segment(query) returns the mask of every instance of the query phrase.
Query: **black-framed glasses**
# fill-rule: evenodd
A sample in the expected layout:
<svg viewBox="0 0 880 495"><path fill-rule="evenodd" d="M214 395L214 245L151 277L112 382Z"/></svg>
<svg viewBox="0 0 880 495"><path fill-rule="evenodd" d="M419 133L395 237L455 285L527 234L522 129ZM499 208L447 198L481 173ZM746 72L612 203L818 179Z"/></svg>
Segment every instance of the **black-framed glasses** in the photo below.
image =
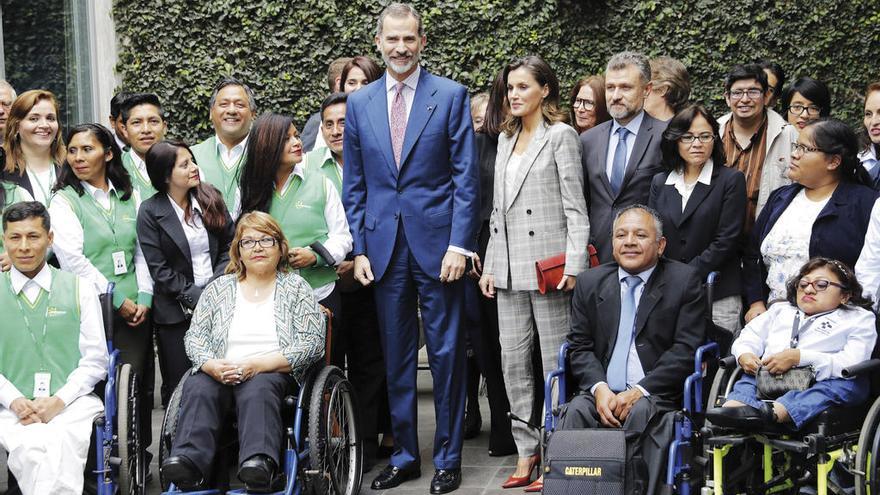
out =
<svg viewBox="0 0 880 495"><path fill-rule="evenodd" d="M695 141L699 140L698 141L705 144L713 141L715 135L708 133L705 133L697 135L689 134L685 134L680 137L679 141L685 144L691 144Z"/></svg>
<svg viewBox="0 0 880 495"><path fill-rule="evenodd" d="M271 248L277 244L277 240L273 237L264 237L258 240L252 239L243 239L239 241L239 247L243 249L249 250L254 248L258 244L265 249Z"/></svg>
<svg viewBox="0 0 880 495"><path fill-rule="evenodd" d="M581 107L585 110L589 111L595 109L595 103L593 100L578 98L574 100L573 108L577 109L577 108Z"/></svg>
<svg viewBox="0 0 880 495"><path fill-rule="evenodd" d="M811 117L815 117L819 115L821 111L821 107L814 105L808 105L794 104L789 106L788 111L790 114L800 116L806 111L807 115Z"/></svg>
<svg viewBox="0 0 880 495"><path fill-rule="evenodd" d="M746 96L750 99L755 100L763 96L764 92L760 89L754 88L743 90L733 90L728 92L729 97L734 100L739 100Z"/></svg>
<svg viewBox="0 0 880 495"><path fill-rule="evenodd" d="M819 279L811 281L802 279L798 281L797 286L799 290L804 291L808 286L812 286L816 292L822 292L828 289L829 286L834 286L839 288L842 290L848 289L843 285L838 283L823 279Z"/></svg>
<svg viewBox="0 0 880 495"><path fill-rule="evenodd" d="M791 150L792 154L796 154L801 156L806 153L811 152L824 152L821 148L811 147L798 143L792 143Z"/></svg>

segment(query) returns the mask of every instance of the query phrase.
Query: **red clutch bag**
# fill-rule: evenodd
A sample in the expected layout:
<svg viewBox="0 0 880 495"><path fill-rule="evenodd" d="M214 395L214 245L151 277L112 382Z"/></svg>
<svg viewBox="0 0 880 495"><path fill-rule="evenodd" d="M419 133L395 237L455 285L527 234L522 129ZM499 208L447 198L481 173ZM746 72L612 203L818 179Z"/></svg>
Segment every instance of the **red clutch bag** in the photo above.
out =
<svg viewBox="0 0 880 495"><path fill-rule="evenodd" d="M538 285L538 289L541 294L549 292L555 291L561 280L564 274L565 260L565 252L551 257L536 261L536 270ZM594 245L588 245L589 267L591 268L599 264L598 255Z"/></svg>

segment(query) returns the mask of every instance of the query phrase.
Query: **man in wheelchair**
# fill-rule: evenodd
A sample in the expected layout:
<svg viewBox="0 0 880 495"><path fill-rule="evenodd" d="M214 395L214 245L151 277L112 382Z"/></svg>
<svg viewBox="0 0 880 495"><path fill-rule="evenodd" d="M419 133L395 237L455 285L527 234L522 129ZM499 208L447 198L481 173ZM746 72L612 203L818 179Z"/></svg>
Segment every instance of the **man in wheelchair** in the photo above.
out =
<svg viewBox="0 0 880 495"><path fill-rule="evenodd" d="M8 465L23 494L81 494L83 487L85 467L94 418L103 412L103 404L92 392L95 384L106 377L108 358L98 297L93 286L75 275L57 270L47 265L46 260L52 237L48 212L40 202L22 202L7 208L3 215L4 243L12 264L11 269L0 278L0 312L3 316L3 343L0 347L0 445L8 451Z"/></svg>
<svg viewBox="0 0 880 495"><path fill-rule="evenodd" d="M628 460L642 458L648 473L647 493L652 493L659 484L666 465L667 440L672 437L672 415L663 414L679 407L682 394L682 384L692 370L694 352L703 341L706 329L705 302L698 271L685 264L661 258L666 242L662 235L662 224L658 215L646 206L634 205L618 212L613 224L612 239L614 261L579 274L572 301L571 329L569 336L571 370L581 390L563 409L557 431L584 428L624 428L626 435Z"/></svg>

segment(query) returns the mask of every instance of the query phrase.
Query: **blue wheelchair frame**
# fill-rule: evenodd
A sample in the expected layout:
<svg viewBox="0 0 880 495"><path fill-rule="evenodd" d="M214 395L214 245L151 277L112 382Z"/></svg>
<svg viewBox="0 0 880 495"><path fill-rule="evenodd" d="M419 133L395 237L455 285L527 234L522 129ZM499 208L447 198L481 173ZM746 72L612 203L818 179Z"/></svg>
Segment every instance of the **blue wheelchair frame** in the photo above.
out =
<svg viewBox="0 0 880 495"><path fill-rule="evenodd" d="M690 495L691 491L692 446L696 443L696 436L699 432L703 411L702 396L704 372L703 367L707 360L721 358L718 343L710 342L701 346L696 350L694 360L694 371L685 379L683 393L682 408L669 413L675 414L673 440L669 447L665 488L681 495ZM557 428L559 408L565 404L568 390L566 376L569 345L566 341L561 347L558 354L557 369L549 373L545 381L545 407L544 430L546 436ZM717 278L717 272L711 272L706 283L709 295L708 302L711 306L711 292ZM554 380L558 391L558 405L553 407L553 390Z"/></svg>

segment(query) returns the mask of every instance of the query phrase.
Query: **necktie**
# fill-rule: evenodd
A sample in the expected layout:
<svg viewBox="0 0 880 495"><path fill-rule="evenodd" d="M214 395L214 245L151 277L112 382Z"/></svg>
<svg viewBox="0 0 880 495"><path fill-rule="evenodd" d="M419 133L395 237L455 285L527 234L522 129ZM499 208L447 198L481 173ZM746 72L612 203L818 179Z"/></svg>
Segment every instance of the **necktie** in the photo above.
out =
<svg viewBox="0 0 880 495"><path fill-rule="evenodd" d="M626 159L627 149L626 140L629 132L625 127L620 127L617 131L619 137L612 164L611 178L610 182L613 193L616 195L618 194L622 185L626 168Z"/></svg>
<svg viewBox="0 0 880 495"><path fill-rule="evenodd" d="M867 161L862 164L865 166L870 166L872 167L869 172L869 175L871 179L871 184L876 190L880 184L880 161L872 159L868 159Z"/></svg>
<svg viewBox="0 0 880 495"><path fill-rule="evenodd" d="M396 91L392 104L391 111L391 137L394 157L398 170L401 165L401 157L406 127L407 119L405 107L405 103L402 91L405 86L403 82L398 82L395 87Z"/></svg>
<svg viewBox="0 0 880 495"><path fill-rule="evenodd" d="M635 293L637 288L642 282L641 278L634 276L629 276L624 279L626 290L622 298L619 324L615 343L606 373L606 382L612 391L619 392L626 389L627 381L627 362L633 338L636 310Z"/></svg>

